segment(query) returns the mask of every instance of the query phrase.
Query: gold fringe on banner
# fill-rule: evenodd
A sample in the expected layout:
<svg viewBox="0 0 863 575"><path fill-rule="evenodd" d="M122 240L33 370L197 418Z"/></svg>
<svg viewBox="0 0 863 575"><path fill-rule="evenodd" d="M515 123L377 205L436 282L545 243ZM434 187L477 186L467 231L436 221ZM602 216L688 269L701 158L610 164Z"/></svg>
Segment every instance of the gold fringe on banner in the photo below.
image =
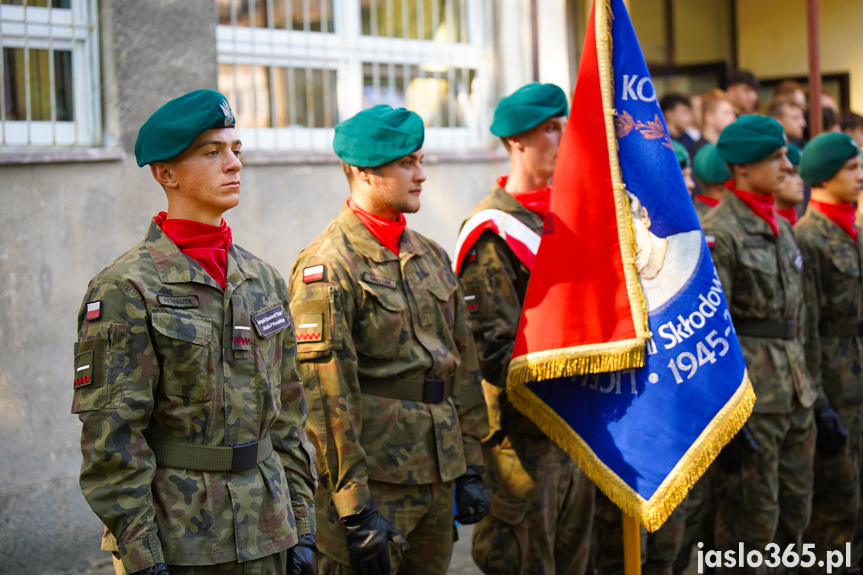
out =
<svg viewBox="0 0 863 575"><path fill-rule="evenodd" d="M532 353L521 356L512 360L508 374L508 384L523 384L533 381L537 381L638 368L644 365L645 357L644 343L639 340L626 340L607 344L600 344Z"/></svg>
<svg viewBox="0 0 863 575"><path fill-rule="evenodd" d="M524 385L508 383L507 390L510 401L558 445L571 456L581 470L624 512L635 519L651 533L660 528L724 447L737 433L751 414L756 399L748 374L744 373L744 377L737 390L727 404L714 418L680 460L650 499L646 500L622 480L600 460L592 450L557 413Z"/></svg>

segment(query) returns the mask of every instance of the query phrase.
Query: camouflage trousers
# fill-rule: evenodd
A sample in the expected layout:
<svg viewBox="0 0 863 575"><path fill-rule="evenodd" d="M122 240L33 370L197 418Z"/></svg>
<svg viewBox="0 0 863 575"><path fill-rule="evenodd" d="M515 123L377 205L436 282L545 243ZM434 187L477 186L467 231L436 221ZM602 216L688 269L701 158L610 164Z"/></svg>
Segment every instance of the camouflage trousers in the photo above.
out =
<svg viewBox="0 0 863 575"><path fill-rule="evenodd" d="M853 541L858 527L860 504L861 458L861 443L863 443L863 405L852 405L835 408L847 429L849 437L840 453L834 456L826 456L816 451L814 463L814 486L812 506L812 516L803 538L804 543L815 543L814 554L819 558L825 557L828 550L841 550L844 554L846 542ZM860 559L858 545L853 545L852 556L852 564L856 567ZM833 573L845 573L844 565ZM821 570L808 570L808 573L815 573Z"/></svg>
<svg viewBox="0 0 863 575"><path fill-rule="evenodd" d="M232 562L209 566L185 566L169 565L169 569L172 575L207 575L211 573L216 573L228 575L285 575L287 566L286 551L259 559L241 563ZM115 575L127 575L121 562L116 555L112 557Z"/></svg>
<svg viewBox="0 0 863 575"><path fill-rule="evenodd" d="M597 489L596 506L593 535L593 566L595 575L624 575L623 531L623 518L621 510ZM642 575L671 575L673 566L682 542L688 501L684 499L661 528L653 533L647 533L642 527L641 537Z"/></svg>
<svg viewBox="0 0 863 575"><path fill-rule="evenodd" d="M172 565L168 566L172 575L204 575L211 573L242 575L284 575L287 567L287 552L283 552L243 563L231 562L214 565L184 566ZM115 575L126 575L126 571L117 553L117 545L116 538L104 527L101 545L101 549L112 552L113 567Z"/></svg>
<svg viewBox="0 0 863 575"><path fill-rule="evenodd" d="M409 541L410 549L404 552L390 542L391 574L444 575L447 571L453 547L455 528L453 516L454 482L413 485L390 484L370 480L367 485L380 513ZM346 545L345 532L336 512L330 492L319 485L315 498L317 529L316 539L319 552L319 575L347 575L352 573Z"/></svg>
<svg viewBox="0 0 863 575"><path fill-rule="evenodd" d="M701 541L704 545L704 549L715 549L715 539L714 535L716 506L713 490L712 470L708 469L693 487L687 496L686 518L682 544L674 564L674 575L682 574L690 562L693 548ZM711 574L713 568L707 568Z"/></svg>
<svg viewBox="0 0 863 575"><path fill-rule="evenodd" d="M816 433L812 408L803 408L798 404L790 414L774 414L754 413L746 423L760 449L755 453L745 452L741 455L739 471L730 473L718 465L712 466L717 509L715 533L716 549L724 553L728 550L738 553L739 543L743 543L746 552L757 549L764 553L766 545L776 542L783 552L789 544L795 544L795 549L801 550L802 536L809 522L812 505L813 467ZM769 573L768 568L762 563L760 567L737 568L733 573ZM773 573L795 573L795 568L784 568L780 565ZM718 567L716 573L732 572L725 567Z"/></svg>
<svg viewBox="0 0 863 575"><path fill-rule="evenodd" d="M578 468L569 456L548 438L541 435L510 433L498 446L484 446L486 478L491 498L491 512L473 528L472 558L485 574L584 574L589 556L591 526L594 508L595 486Z"/></svg>

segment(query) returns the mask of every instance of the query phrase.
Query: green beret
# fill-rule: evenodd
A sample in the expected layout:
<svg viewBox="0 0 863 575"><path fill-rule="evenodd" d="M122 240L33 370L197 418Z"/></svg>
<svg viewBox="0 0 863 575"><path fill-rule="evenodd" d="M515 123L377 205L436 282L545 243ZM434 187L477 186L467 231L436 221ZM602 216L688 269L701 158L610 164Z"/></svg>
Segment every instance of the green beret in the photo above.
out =
<svg viewBox="0 0 863 575"><path fill-rule="evenodd" d="M232 127L236 124L234 115L225 97L218 92L211 90L195 90L168 102L151 115L139 130L135 146L135 155L139 167L156 162L168 161L178 156L189 147L202 132L210 129Z"/></svg>
<svg viewBox="0 0 863 575"><path fill-rule="evenodd" d="M786 155L790 162L794 167L798 167L800 163L802 155L800 148L793 144L788 144L788 150Z"/></svg>
<svg viewBox="0 0 863 575"><path fill-rule="evenodd" d="M408 155L422 147L424 140L424 124L419 115L403 108L394 109L387 105L378 105L364 110L336 125L333 148L337 156L346 164L359 167L377 167Z"/></svg>
<svg viewBox="0 0 863 575"><path fill-rule="evenodd" d="M725 163L719 156L717 148L714 144L707 143L698 150L695 155L693 161L693 171L695 176L705 184L718 184L726 182L731 176Z"/></svg>
<svg viewBox="0 0 863 575"><path fill-rule="evenodd" d="M847 161L860 153L860 147L851 137L844 133L834 132L826 132L815 137L806 144L800 164L799 172L802 179L812 185L821 184L831 179L844 165Z"/></svg>
<svg viewBox="0 0 863 575"><path fill-rule="evenodd" d="M501 98L494 113L494 118L490 130L496 136L506 138L522 133L553 117L566 116L568 112L567 96L561 88L553 84L531 83L519 89L509 96Z"/></svg>
<svg viewBox="0 0 863 575"><path fill-rule="evenodd" d="M756 162L765 158L779 148L787 145L787 139L780 123L773 118L756 115L744 115L723 130L719 138L717 145L719 156L726 162L732 164L743 164Z"/></svg>
<svg viewBox="0 0 863 575"><path fill-rule="evenodd" d="M686 168L691 167L691 162L689 153L683 144L676 140L672 140L672 145L678 162L682 168Z"/></svg>

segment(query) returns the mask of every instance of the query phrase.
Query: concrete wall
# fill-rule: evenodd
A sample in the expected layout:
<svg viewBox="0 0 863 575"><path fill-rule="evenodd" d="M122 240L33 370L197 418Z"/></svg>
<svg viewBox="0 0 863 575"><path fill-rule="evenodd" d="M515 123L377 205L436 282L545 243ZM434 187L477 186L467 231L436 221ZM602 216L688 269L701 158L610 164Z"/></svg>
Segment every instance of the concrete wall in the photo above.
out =
<svg viewBox="0 0 863 575"><path fill-rule="evenodd" d="M111 561L108 554L99 550L102 526L83 499L78 486L80 422L69 413L72 396L72 346L76 338L76 315L89 279L142 237L152 216L166 206L164 195L147 170L136 167L132 148L139 127L149 114L168 99L195 88L217 87L213 0L113 0L100 3L103 104L106 145L122 147L127 156L119 161L0 165L0 278L0 327L0 518L0 573L27 575L79 573L90 566ZM250 154L242 173L243 186L241 206L225 215L236 241L288 274L297 254L337 214L349 192L338 164L298 165L262 165ZM509 169L491 156L485 161L440 163L430 154L420 213L407 217L411 227L439 241L451 253L461 220L490 189L494 178ZM510 80L515 88L529 79L510 72Z"/></svg>

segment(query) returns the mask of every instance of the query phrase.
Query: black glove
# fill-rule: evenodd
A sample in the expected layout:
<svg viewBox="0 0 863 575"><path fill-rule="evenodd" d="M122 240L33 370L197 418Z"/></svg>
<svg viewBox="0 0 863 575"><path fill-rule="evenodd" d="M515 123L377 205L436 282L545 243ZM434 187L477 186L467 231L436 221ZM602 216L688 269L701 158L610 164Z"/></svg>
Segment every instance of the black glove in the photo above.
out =
<svg viewBox="0 0 863 575"><path fill-rule="evenodd" d="M315 540L315 536L311 534L306 534L300 536L295 546L288 550L287 557L287 575L317 575L317 567L318 553Z"/></svg>
<svg viewBox="0 0 863 575"><path fill-rule="evenodd" d="M457 514L455 518L460 524L473 524L478 522L486 516L490 507L490 501L488 493L482 479L483 471L481 466L468 466L467 471L461 476L456 479L455 490L455 496L457 508Z"/></svg>
<svg viewBox="0 0 863 575"><path fill-rule="evenodd" d="M391 571L388 543L390 539L404 551L408 549L409 545L402 535L380 514L374 501L370 498L358 514L348 516L342 519L346 532L346 541L351 567L357 575L389 575Z"/></svg>
<svg viewBox="0 0 863 575"><path fill-rule="evenodd" d="M171 575L170 571L165 563L158 563L145 569L128 574L129 575Z"/></svg>
<svg viewBox="0 0 863 575"><path fill-rule="evenodd" d="M814 412L817 431L816 447L819 452L829 456L838 454L842 446L848 438L848 433L839 416L829 403L824 402L820 407L816 407Z"/></svg>
<svg viewBox="0 0 863 575"><path fill-rule="evenodd" d="M740 430L723 449L717 457L717 461L724 470L729 473L735 473L741 470L741 458L744 453L757 453L759 449L754 437L746 424Z"/></svg>

